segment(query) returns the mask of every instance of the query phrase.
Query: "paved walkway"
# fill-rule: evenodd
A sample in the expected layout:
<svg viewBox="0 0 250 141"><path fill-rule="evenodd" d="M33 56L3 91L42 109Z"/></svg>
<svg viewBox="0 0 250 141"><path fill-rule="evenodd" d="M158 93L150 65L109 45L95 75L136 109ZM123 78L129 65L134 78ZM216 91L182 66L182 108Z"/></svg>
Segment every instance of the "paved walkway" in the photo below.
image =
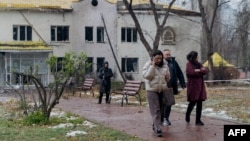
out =
<svg viewBox="0 0 250 141"><path fill-rule="evenodd" d="M96 104L98 100L91 97L69 97L69 99L61 99L59 105L55 106L61 109L81 116L87 119L104 125L127 133L137 137L141 138L146 141L223 141L224 136L223 129L225 124L237 124L237 122L222 120L217 119L203 116L202 120L205 124L205 126L195 126L194 122L195 118L194 116L191 116L191 120L189 124L184 121L185 115L184 113L176 112L172 110L170 118L172 125L170 126L164 126L162 139L153 135L152 122L148 107L138 106L127 106L121 107L120 105L112 103L110 104Z"/></svg>

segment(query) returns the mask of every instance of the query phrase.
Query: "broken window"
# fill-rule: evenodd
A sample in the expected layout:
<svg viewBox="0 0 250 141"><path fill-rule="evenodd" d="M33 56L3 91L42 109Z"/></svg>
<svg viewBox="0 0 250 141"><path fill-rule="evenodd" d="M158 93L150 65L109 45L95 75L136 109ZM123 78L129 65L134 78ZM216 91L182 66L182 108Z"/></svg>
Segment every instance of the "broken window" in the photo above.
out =
<svg viewBox="0 0 250 141"><path fill-rule="evenodd" d="M13 40L18 41L32 41L32 27L30 26L18 25L14 25L13 28Z"/></svg>
<svg viewBox="0 0 250 141"><path fill-rule="evenodd" d="M136 28L121 28L121 42L137 42L137 32Z"/></svg>
<svg viewBox="0 0 250 141"><path fill-rule="evenodd" d="M69 26L51 26L51 41L69 41Z"/></svg>

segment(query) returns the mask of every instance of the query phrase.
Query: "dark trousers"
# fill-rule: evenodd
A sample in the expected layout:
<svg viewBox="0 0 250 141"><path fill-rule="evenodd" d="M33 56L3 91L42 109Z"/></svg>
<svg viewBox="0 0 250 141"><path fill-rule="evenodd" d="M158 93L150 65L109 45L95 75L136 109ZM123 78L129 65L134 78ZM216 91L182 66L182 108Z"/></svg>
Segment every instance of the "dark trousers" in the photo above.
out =
<svg viewBox="0 0 250 141"><path fill-rule="evenodd" d="M169 119L170 113L171 111L171 107L173 106L165 106L164 109L164 118Z"/></svg>
<svg viewBox="0 0 250 141"><path fill-rule="evenodd" d="M110 100L110 90L108 90L104 88L104 89L99 92L100 94L99 95L99 99L98 103L102 103L103 94L105 93L106 95L106 99L105 97L106 103L110 103L109 98Z"/></svg>
<svg viewBox="0 0 250 141"><path fill-rule="evenodd" d="M186 116L186 117L190 117L190 115L195 105L196 105L196 122L202 121L199 119L201 118L202 110L202 102L200 99L199 101L189 102L187 109Z"/></svg>

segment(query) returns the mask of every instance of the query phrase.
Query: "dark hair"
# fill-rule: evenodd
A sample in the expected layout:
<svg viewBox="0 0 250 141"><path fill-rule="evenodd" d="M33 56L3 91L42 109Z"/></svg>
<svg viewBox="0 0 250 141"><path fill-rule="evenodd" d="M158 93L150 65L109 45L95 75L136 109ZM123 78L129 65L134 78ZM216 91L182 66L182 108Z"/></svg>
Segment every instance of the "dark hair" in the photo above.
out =
<svg viewBox="0 0 250 141"><path fill-rule="evenodd" d="M195 51L191 51L191 52L187 54L187 60L191 62L195 62L196 58L198 57L198 53Z"/></svg>
<svg viewBox="0 0 250 141"><path fill-rule="evenodd" d="M201 66L201 64L196 60L198 56L198 52L194 51L191 51L187 56L187 60L190 62L194 65L196 69L199 69Z"/></svg>
<svg viewBox="0 0 250 141"><path fill-rule="evenodd" d="M158 66L161 67L163 66L163 53L159 50L153 50L151 56L151 58L156 57L154 56L161 55L162 57L162 59Z"/></svg>

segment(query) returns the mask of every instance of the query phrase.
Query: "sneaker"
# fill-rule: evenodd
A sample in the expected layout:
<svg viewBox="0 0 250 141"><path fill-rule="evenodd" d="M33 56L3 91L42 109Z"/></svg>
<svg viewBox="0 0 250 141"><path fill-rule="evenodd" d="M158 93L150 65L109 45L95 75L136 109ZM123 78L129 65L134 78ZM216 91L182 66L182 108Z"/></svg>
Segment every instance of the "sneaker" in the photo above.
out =
<svg viewBox="0 0 250 141"><path fill-rule="evenodd" d="M154 133L157 137L162 137L162 131L160 130L155 130Z"/></svg>
<svg viewBox="0 0 250 141"><path fill-rule="evenodd" d="M167 125L166 117L165 119L164 117L163 124L164 126Z"/></svg>
<svg viewBox="0 0 250 141"><path fill-rule="evenodd" d="M171 122L168 120L170 119L164 118L163 125L171 125Z"/></svg>
<svg viewBox="0 0 250 141"><path fill-rule="evenodd" d="M166 121L167 125L171 125L171 123L169 119L166 119Z"/></svg>

